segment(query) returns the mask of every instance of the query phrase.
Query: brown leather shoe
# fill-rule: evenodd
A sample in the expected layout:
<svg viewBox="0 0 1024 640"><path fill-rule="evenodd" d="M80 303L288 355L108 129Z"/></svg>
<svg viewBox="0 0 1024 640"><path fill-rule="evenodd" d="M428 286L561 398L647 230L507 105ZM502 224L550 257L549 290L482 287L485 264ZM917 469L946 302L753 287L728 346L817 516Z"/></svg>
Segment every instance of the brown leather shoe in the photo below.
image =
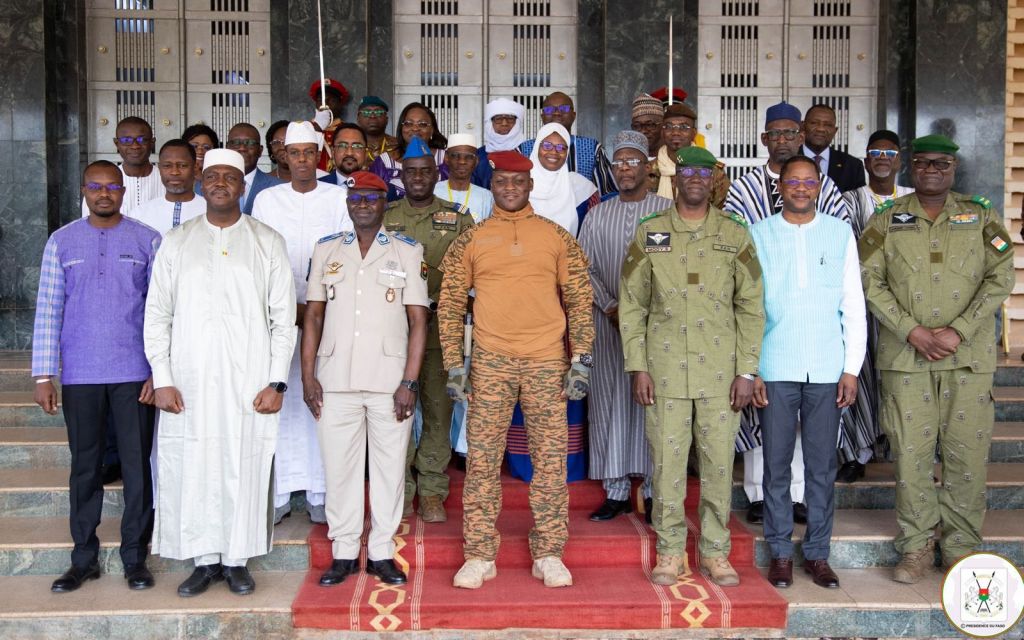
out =
<svg viewBox="0 0 1024 640"><path fill-rule="evenodd" d="M811 575L814 583L819 586L826 588L839 588L839 581L837 576L830 566L827 560L805 560L803 566L805 572Z"/></svg>
<svg viewBox="0 0 1024 640"><path fill-rule="evenodd" d="M791 558L786 557L784 558L775 558L771 560L768 575L768 581L774 586L780 588L786 588L791 586L793 582L792 569L793 571L793 563Z"/></svg>

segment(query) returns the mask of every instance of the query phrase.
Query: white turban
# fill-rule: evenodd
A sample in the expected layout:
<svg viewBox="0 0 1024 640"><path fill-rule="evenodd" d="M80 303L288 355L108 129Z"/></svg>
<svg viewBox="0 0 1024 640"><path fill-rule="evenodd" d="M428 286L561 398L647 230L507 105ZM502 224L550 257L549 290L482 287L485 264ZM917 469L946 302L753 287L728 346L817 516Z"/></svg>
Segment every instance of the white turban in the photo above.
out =
<svg viewBox="0 0 1024 640"><path fill-rule="evenodd" d="M318 151L323 149L324 138L322 133L316 131L312 123L305 121L291 122L287 126L284 144L287 146L293 144L316 144L318 147Z"/></svg>
<svg viewBox="0 0 1024 640"><path fill-rule="evenodd" d="M231 149L217 148L206 152L203 159L203 170L218 165L224 165L236 168L244 175L245 173L245 167L244 160L240 153Z"/></svg>
<svg viewBox="0 0 1024 640"><path fill-rule="evenodd" d="M485 148L487 152L516 150L525 139L523 132L523 120L525 116L525 107L515 101L505 98L497 98L486 104L484 114L484 138ZM496 133L493 127L492 118L498 115L512 115L516 116L516 121L508 134L502 135Z"/></svg>

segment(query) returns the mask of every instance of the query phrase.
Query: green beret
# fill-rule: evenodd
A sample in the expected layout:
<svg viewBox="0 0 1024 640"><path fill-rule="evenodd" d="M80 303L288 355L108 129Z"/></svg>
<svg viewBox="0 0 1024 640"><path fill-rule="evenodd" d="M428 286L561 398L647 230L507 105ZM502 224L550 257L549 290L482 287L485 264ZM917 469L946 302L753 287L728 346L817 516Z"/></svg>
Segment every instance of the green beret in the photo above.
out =
<svg viewBox="0 0 1024 640"><path fill-rule="evenodd" d="M914 139L911 144L913 153L926 152L934 152L954 155L960 148L949 138L943 135L933 134Z"/></svg>
<svg viewBox="0 0 1024 640"><path fill-rule="evenodd" d="M676 164L679 166L692 166L712 168L716 166L717 162L716 158L710 152L703 148L692 145L679 149L676 153Z"/></svg>

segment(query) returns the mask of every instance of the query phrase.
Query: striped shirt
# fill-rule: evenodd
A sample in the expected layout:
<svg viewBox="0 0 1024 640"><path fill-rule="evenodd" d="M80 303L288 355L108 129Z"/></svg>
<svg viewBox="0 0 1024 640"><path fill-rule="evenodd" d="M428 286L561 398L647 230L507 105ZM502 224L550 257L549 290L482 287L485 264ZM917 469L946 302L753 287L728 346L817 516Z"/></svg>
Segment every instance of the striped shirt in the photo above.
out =
<svg viewBox="0 0 1024 640"><path fill-rule="evenodd" d="M86 219L76 220L57 230L46 243L41 266L34 329L32 364L32 376L54 376L60 373L63 384L103 384L145 380L151 372L143 350L143 317L150 273L160 239L159 232L130 218L123 218L117 226L110 228L96 228Z"/></svg>
<svg viewBox="0 0 1024 640"><path fill-rule="evenodd" d="M782 211L782 201L778 186L779 176L771 172L766 165L754 169L740 177L730 186L723 209L743 215L751 225ZM821 175L822 181L816 208L818 212L835 217L849 223L850 217L847 206L834 182L827 176Z"/></svg>

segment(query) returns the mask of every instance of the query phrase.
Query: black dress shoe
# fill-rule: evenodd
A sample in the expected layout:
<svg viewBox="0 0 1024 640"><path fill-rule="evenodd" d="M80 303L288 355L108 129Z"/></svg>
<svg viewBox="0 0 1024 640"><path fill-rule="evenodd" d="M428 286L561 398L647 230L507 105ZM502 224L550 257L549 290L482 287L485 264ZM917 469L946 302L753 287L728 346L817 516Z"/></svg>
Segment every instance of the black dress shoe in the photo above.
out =
<svg viewBox="0 0 1024 640"><path fill-rule="evenodd" d="M51 591L57 593L65 593L77 590L85 581L89 580L98 579L100 575L98 564L94 564L83 568L73 566L51 584Z"/></svg>
<svg viewBox="0 0 1024 640"><path fill-rule="evenodd" d="M153 575L143 562L125 566L124 571L124 575L130 589L135 590L141 590L151 588L156 584Z"/></svg>
<svg viewBox="0 0 1024 640"><path fill-rule="evenodd" d="M830 566L827 560L804 560L804 571L812 576L813 582L817 585L826 588L839 588L839 581L837 576Z"/></svg>
<svg viewBox="0 0 1024 640"><path fill-rule="evenodd" d="M645 515L645 520L648 525L653 525L653 499L649 497L644 499Z"/></svg>
<svg viewBox="0 0 1024 640"><path fill-rule="evenodd" d="M746 520L750 523L754 524L763 523L764 515L764 501L755 501L750 504L747 511Z"/></svg>
<svg viewBox="0 0 1024 640"><path fill-rule="evenodd" d="M178 595L182 597L190 597L199 595L205 592L209 587L211 583L224 579L222 564L217 564L200 566L196 567L190 577L180 584L177 590Z"/></svg>
<svg viewBox="0 0 1024 640"><path fill-rule="evenodd" d="M590 515L590 521L608 521L620 515L632 512L632 507L629 500L618 500L606 499L602 505Z"/></svg>
<svg viewBox="0 0 1024 640"><path fill-rule="evenodd" d="M791 558L785 557L783 558L775 558L771 559L768 575L768 581L774 586L778 588L787 588L791 586L793 581L792 574L793 563Z"/></svg>
<svg viewBox="0 0 1024 640"><path fill-rule="evenodd" d="M101 480L104 485L110 484L118 481L122 479L121 466L118 462L114 464L106 465L101 465Z"/></svg>
<svg viewBox="0 0 1024 640"><path fill-rule="evenodd" d="M406 583L407 579L405 575L396 565L392 559L372 561L367 561L366 572L377 577L383 582L390 584L402 584Z"/></svg>
<svg viewBox="0 0 1024 640"><path fill-rule="evenodd" d="M846 463L841 466L837 473L836 480L843 483L853 483L857 480L864 477L866 466L855 460Z"/></svg>
<svg viewBox="0 0 1024 640"><path fill-rule="evenodd" d="M807 508L805 504L797 502L793 502L793 519L795 523L806 524L807 522Z"/></svg>
<svg viewBox="0 0 1024 640"><path fill-rule="evenodd" d="M255 589L255 582L247 568L244 566L228 566L223 569L224 576L228 584L230 591L238 595L248 595L253 593Z"/></svg>
<svg viewBox="0 0 1024 640"><path fill-rule="evenodd" d="M359 571L358 559L334 559L330 568L321 575L319 582L320 586L333 586L342 583L348 575L354 574Z"/></svg>

